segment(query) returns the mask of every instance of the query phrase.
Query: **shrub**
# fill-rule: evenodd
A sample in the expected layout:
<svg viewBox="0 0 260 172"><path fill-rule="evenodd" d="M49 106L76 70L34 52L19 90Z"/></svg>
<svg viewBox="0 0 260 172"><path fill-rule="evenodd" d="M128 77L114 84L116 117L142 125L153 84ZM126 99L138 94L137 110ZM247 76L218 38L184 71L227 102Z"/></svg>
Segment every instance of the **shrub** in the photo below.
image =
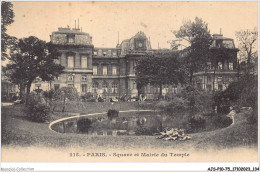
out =
<svg viewBox="0 0 260 172"><path fill-rule="evenodd" d="M54 95L53 96L55 100L58 100L63 101L63 105L62 112L66 111L65 110L65 106L67 98L69 100L79 100L79 96L76 88L72 87L63 87L55 91Z"/></svg>
<svg viewBox="0 0 260 172"><path fill-rule="evenodd" d="M153 133L151 130L141 126L140 126L135 130L135 134L138 135L152 135Z"/></svg>
<svg viewBox="0 0 260 172"><path fill-rule="evenodd" d="M227 127L232 124L232 119L226 116L218 116L214 121L215 126L222 128Z"/></svg>
<svg viewBox="0 0 260 172"><path fill-rule="evenodd" d="M193 117L189 119L189 124L191 129L198 130L196 129L201 129L205 128L206 120L204 118L200 117Z"/></svg>
<svg viewBox="0 0 260 172"><path fill-rule="evenodd" d="M181 97L174 97L172 100L168 101L159 101L156 105L156 107L161 109L165 111L174 113L175 112L179 113L180 112L184 112L188 110L188 101Z"/></svg>
<svg viewBox="0 0 260 172"><path fill-rule="evenodd" d="M95 102L96 100L93 95L93 93L89 93L91 92L87 93L81 96L81 100L85 102Z"/></svg>
<svg viewBox="0 0 260 172"><path fill-rule="evenodd" d="M207 92L198 90L190 86L186 87L188 88L182 90L182 92L177 96L180 96L187 100L188 102L188 104L187 104L193 116L194 115L198 113L201 114L212 112L214 103L213 95Z"/></svg>
<svg viewBox="0 0 260 172"><path fill-rule="evenodd" d="M220 108L226 105L232 106L243 107L252 107L255 112L257 112L257 98L258 92L257 94L258 89L257 84L257 76L250 75L250 76L241 77L239 80L230 84L227 89L221 92L217 93L214 97L216 106L220 107Z"/></svg>
<svg viewBox="0 0 260 172"><path fill-rule="evenodd" d="M247 122L250 124L257 124L258 120L258 116L255 114L254 113L250 114L247 118Z"/></svg>
<svg viewBox="0 0 260 172"><path fill-rule="evenodd" d="M113 109L109 109L107 115L108 119L111 120L117 118L119 115L118 116L119 112L118 111Z"/></svg>
<svg viewBox="0 0 260 172"><path fill-rule="evenodd" d="M84 133L88 133L89 129L93 126L91 126L92 122L90 119L86 118L80 118L77 122L77 128L79 132Z"/></svg>
<svg viewBox="0 0 260 172"><path fill-rule="evenodd" d="M45 122L49 120L50 118L50 108L48 103L44 100L44 96L41 94L36 94L35 92L31 92L29 95L27 100L28 100L26 107L26 112L29 119L35 122Z"/></svg>

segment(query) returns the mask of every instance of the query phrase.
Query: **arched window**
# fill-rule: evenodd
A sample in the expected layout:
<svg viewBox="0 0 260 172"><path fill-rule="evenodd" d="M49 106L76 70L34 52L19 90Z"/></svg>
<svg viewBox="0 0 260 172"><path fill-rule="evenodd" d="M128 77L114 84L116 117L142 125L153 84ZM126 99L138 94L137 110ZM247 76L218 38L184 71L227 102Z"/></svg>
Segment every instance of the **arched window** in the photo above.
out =
<svg viewBox="0 0 260 172"><path fill-rule="evenodd" d="M105 64L103 67L103 75L107 75L107 66Z"/></svg>
<svg viewBox="0 0 260 172"><path fill-rule="evenodd" d="M117 93L118 91L118 84L115 82L113 82L112 85L112 93Z"/></svg>

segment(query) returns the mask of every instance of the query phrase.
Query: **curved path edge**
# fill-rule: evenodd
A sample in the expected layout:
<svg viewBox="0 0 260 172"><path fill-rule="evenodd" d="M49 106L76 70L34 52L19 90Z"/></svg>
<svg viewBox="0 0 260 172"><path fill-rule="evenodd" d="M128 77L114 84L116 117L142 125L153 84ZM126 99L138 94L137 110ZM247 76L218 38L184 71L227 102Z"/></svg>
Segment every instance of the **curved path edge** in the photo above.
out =
<svg viewBox="0 0 260 172"><path fill-rule="evenodd" d="M77 115L68 117L58 119L58 120L53 121L49 124L49 128L50 130L55 132L57 133L59 133L52 129L52 125L56 124L56 123L64 121L70 119L76 118L89 116L93 116L98 115L105 114L108 112L102 112L98 113L91 113L83 115L79 115L81 114ZM118 111L121 112L134 112L138 111L145 112L151 112L155 110L126 110L124 111Z"/></svg>

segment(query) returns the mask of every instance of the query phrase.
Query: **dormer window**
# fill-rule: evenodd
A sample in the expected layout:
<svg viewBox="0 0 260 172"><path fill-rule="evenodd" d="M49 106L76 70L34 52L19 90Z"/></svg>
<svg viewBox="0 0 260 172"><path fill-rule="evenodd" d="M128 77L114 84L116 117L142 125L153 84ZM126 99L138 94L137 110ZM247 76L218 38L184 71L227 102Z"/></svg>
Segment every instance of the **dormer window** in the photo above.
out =
<svg viewBox="0 0 260 172"><path fill-rule="evenodd" d="M73 35L69 34L68 36L67 34L67 42L70 43L75 43L75 35Z"/></svg>
<svg viewBox="0 0 260 172"><path fill-rule="evenodd" d="M109 56L112 56L112 51L110 50L108 50L107 55L107 56L111 57Z"/></svg>
<svg viewBox="0 0 260 172"><path fill-rule="evenodd" d="M98 56L102 56L102 50L100 48L98 51Z"/></svg>

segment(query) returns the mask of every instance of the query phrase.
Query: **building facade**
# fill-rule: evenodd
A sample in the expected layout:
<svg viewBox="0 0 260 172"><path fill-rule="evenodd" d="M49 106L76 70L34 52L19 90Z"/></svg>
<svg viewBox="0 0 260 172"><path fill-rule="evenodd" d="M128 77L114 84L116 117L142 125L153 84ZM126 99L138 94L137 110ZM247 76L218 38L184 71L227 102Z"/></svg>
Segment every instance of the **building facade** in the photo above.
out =
<svg viewBox="0 0 260 172"><path fill-rule="evenodd" d="M194 84L199 88L203 90L212 91L217 91L217 90L221 91L226 89L231 82L235 81L239 77L238 70L238 66L237 53L239 50L235 47L234 40L230 38L226 38L221 34L214 34L213 37L213 42L209 50L209 55L208 60L206 65L207 67L206 68L195 73L194 74Z"/></svg>
<svg viewBox="0 0 260 172"><path fill-rule="evenodd" d="M63 65L65 68L64 73L59 76L56 80L49 82L41 82L41 80L37 79L33 82L31 89L34 90L40 89L44 90L48 90L52 89L56 90L62 87L75 87L80 94L93 93L95 97L102 97L108 99L116 97L119 98L123 96L132 97L137 97L138 93L136 81L135 68L137 60L147 53L151 53L154 51L151 47L150 41L143 32L139 32L134 36L129 39L124 40L121 44L117 44L115 48L96 48L92 43L92 37L87 33L83 32L78 28L72 28L74 29L69 28L58 28L58 31L53 32L50 36L51 42L57 46L61 54L56 63ZM237 56L238 49L235 48L233 39L223 37L223 35L215 35L213 37L213 43L210 49L210 56L216 56L212 60L207 62L208 68L205 70L199 71L194 74L194 84L199 88L210 91L215 90L222 90L227 88L228 84L236 78ZM149 99L157 98L159 94L159 88L153 86L148 84L140 91ZM164 85L162 92L164 96L168 93L177 93L181 86L170 85L172 86Z"/></svg>

